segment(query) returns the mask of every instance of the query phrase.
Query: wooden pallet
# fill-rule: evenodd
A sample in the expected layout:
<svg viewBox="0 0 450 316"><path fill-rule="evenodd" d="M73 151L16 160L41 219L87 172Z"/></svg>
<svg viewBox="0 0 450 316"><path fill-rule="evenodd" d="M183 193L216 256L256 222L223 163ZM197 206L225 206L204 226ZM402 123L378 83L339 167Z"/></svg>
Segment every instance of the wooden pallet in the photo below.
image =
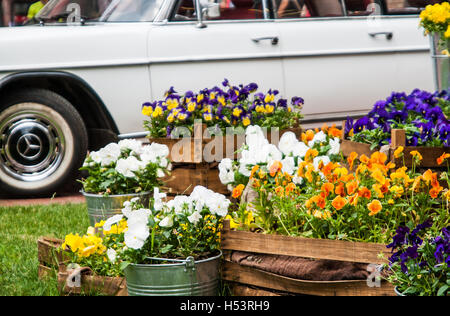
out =
<svg viewBox="0 0 450 316"><path fill-rule="evenodd" d="M261 234L243 231L237 231L231 230L229 221L224 221L223 229L221 235L221 247L224 252L239 251L307 258L378 264L386 263L390 254L385 245L379 244L343 241L308 238ZM253 268L241 266L229 260L225 260L222 275L224 280L269 289L299 294L318 295L359 295L364 296L395 295L392 284L382 281L380 287L369 287L365 280L349 281L308 281L289 278Z"/></svg>

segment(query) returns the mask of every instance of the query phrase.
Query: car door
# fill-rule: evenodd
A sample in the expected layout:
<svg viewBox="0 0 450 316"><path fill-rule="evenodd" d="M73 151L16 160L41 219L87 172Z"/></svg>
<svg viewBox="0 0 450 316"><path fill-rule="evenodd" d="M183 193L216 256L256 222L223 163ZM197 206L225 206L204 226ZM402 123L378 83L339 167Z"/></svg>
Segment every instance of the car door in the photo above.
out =
<svg viewBox="0 0 450 316"><path fill-rule="evenodd" d="M280 34L280 46L283 58L284 77L287 95L302 95L305 100L304 110L305 122L319 120L339 121L350 115L355 116L363 114L378 100L386 98L392 91L401 91L410 92L413 88L433 89L429 44L418 28L418 16L398 15L382 16L383 3L363 0L311 0L299 1L299 5L281 6L285 1L290 2L296 0L282 0L281 4L275 2L276 24ZM399 3L403 1L389 0Z"/></svg>
<svg viewBox="0 0 450 316"><path fill-rule="evenodd" d="M260 90L278 89L283 93L283 79L278 40L279 35L273 23L264 12L261 3L255 6L252 0L224 0L219 9L219 4L209 3L210 9L203 25L199 25L195 13L195 3L191 0L174 0L167 16L163 17L161 22L154 24L149 35L148 49L150 62L150 71L151 87L153 99L160 99L166 90L172 86L180 93L190 90L196 91L220 85L224 78L228 79L232 85L246 84L254 82L260 85Z"/></svg>

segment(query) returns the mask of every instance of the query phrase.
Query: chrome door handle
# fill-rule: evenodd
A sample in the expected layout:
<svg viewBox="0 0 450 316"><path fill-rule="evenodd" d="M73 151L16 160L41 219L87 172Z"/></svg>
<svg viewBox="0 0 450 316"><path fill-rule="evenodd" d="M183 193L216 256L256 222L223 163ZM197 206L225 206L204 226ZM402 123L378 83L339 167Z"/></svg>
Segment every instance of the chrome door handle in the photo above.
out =
<svg viewBox="0 0 450 316"><path fill-rule="evenodd" d="M393 37L393 32L373 32L368 34L372 37L374 37L380 35L385 35L386 37L386 39L391 40Z"/></svg>
<svg viewBox="0 0 450 316"><path fill-rule="evenodd" d="M276 35L275 37L267 37L253 38L252 41L256 43L260 43L258 42L265 40L270 40L272 45L277 45L279 41L279 39Z"/></svg>

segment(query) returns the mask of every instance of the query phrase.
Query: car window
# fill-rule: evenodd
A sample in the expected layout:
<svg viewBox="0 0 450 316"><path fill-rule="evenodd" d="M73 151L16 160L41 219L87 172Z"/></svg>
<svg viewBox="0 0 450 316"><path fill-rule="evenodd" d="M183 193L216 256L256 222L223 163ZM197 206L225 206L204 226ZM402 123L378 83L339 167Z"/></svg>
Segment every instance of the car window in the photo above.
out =
<svg viewBox="0 0 450 316"><path fill-rule="evenodd" d="M264 19L261 0L201 0L201 4L205 11L205 20L245 20ZM170 19L172 21L177 21L196 20L195 0L179 0Z"/></svg>
<svg viewBox="0 0 450 316"><path fill-rule="evenodd" d="M369 0L345 0L345 4L348 17L349 16L367 16L372 14L377 13L381 14L381 10L380 8L379 1ZM376 5L378 5L378 8L376 8Z"/></svg>
<svg viewBox="0 0 450 316"><path fill-rule="evenodd" d="M71 16L88 21L117 22L140 22L153 21L161 6L163 0L50 0L48 4L36 15L34 22L45 21L43 22L62 23L69 22Z"/></svg>
<svg viewBox="0 0 450 316"><path fill-rule="evenodd" d="M271 0L277 18L282 19L302 18L321 17L335 17L344 16L344 9L341 0Z"/></svg>
<svg viewBox="0 0 450 316"><path fill-rule="evenodd" d="M433 0L386 0L386 13L390 15L407 14L419 14L427 5L432 4L440 3L445 1Z"/></svg>

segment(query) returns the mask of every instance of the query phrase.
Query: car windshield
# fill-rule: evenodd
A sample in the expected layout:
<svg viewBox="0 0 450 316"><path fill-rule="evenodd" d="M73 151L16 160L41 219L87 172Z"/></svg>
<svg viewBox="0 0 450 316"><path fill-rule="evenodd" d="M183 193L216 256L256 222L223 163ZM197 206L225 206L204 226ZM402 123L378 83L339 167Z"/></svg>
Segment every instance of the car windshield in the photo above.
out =
<svg viewBox="0 0 450 316"><path fill-rule="evenodd" d="M63 23L72 22L79 22L81 19L85 21L116 22L149 22L153 21L160 8L163 0L50 0L48 3L35 18L36 21Z"/></svg>

